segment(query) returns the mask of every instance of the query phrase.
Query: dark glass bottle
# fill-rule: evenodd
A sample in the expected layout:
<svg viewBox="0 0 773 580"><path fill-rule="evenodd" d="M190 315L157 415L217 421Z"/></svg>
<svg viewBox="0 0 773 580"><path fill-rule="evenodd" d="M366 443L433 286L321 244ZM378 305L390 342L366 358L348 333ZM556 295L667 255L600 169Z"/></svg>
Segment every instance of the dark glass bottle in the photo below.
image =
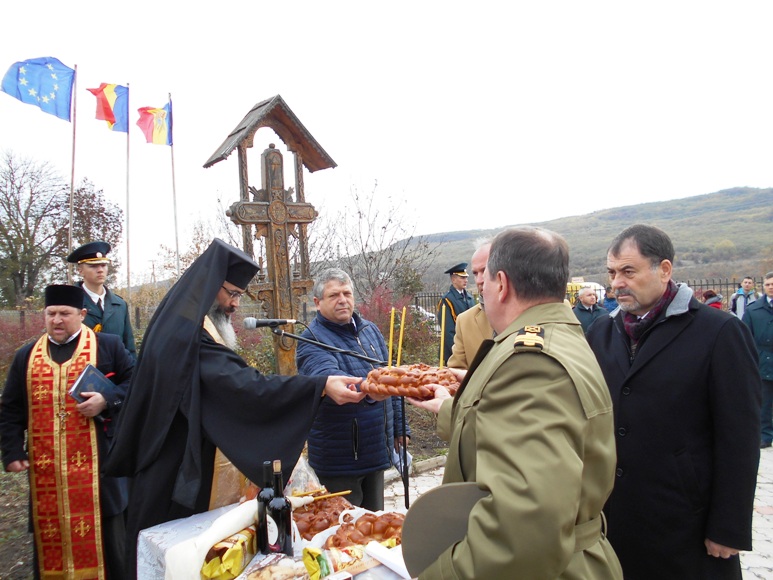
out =
<svg viewBox="0 0 773 580"><path fill-rule="evenodd" d="M292 530L292 511L290 501L284 496L283 489L283 480L280 460L274 460L273 465L273 491L274 497L268 502L268 516L276 526L276 533L272 535L272 530L269 529L268 539L270 552L280 552L293 557Z"/></svg>
<svg viewBox="0 0 773 580"><path fill-rule="evenodd" d="M263 466L263 485L257 497L257 537L258 551L263 554L270 554L268 536L269 538L268 508L268 504L274 496L273 481L272 461L264 461Z"/></svg>

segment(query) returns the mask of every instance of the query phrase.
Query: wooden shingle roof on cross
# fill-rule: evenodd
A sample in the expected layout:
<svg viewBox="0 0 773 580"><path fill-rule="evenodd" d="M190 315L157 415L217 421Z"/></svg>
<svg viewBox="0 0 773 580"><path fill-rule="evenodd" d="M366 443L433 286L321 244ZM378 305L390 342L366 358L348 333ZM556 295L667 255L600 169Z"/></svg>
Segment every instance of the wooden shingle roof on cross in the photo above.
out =
<svg viewBox="0 0 773 580"><path fill-rule="evenodd" d="M279 94L256 104L241 121L204 165L207 169L216 163L225 159L241 144L251 147L255 132L262 127L269 127L280 137L290 150L299 154L304 166L311 172L338 166L308 131L286 104Z"/></svg>

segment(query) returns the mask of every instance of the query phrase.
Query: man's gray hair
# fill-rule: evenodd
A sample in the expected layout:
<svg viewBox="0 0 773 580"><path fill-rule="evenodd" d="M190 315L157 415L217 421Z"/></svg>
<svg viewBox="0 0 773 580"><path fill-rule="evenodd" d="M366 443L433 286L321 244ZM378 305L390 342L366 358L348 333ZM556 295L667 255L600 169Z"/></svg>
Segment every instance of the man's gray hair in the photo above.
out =
<svg viewBox="0 0 773 580"><path fill-rule="evenodd" d="M519 297L524 300L539 300L547 298L559 301L564 299L566 291L566 284L569 279L569 247L564 238L557 233L541 228L524 226L509 229L497 235L493 240L488 262L489 279L494 280L498 271L504 271Z"/></svg>
<svg viewBox="0 0 773 580"><path fill-rule="evenodd" d="M586 286L580 288L578 292L578 296L580 297L587 293L591 293L595 294L595 290L593 288Z"/></svg>
<svg viewBox="0 0 773 580"><path fill-rule="evenodd" d="M350 277L344 270L337 268L330 268L325 270L318 276L313 289L313 296L316 298L321 300L323 297L325 285L331 281L336 281L342 284L352 286L352 282Z"/></svg>

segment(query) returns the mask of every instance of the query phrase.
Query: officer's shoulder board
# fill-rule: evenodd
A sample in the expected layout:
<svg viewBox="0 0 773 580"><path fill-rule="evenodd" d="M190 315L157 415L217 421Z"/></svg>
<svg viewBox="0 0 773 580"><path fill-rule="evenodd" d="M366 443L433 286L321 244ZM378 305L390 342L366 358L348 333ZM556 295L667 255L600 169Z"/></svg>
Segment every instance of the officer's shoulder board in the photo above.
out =
<svg viewBox="0 0 773 580"><path fill-rule="evenodd" d="M541 352L544 347L544 338L545 332L543 328L539 326L533 326L529 325L522 328L516 332L514 339L514 350L516 353L525 352Z"/></svg>

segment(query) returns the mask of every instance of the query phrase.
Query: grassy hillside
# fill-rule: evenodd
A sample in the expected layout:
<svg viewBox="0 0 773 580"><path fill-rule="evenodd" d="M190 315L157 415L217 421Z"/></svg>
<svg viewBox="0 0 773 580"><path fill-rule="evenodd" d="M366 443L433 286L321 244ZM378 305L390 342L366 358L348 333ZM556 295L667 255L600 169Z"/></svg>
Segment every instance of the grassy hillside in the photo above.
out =
<svg viewBox="0 0 773 580"><path fill-rule="evenodd" d="M625 228L636 223L645 223L660 227L672 237L676 251L675 272L678 279L718 277L742 277L747 274L758 276L773 267L773 189L735 188L714 193L669 201L648 203L599 211L585 215L558 219L534 224L561 233L567 240L571 249L571 270L573 276L583 276L587 280L604 283L606 278L606 250L612 238ZM502 229L493 229L437 234L427 237L432 243L440 243L437 265L452 265L460 260L468 261L473 249L473 241L480 236L493 236ZM434 284L436 277L432 275L427 278L428 288Z"/></svg>

